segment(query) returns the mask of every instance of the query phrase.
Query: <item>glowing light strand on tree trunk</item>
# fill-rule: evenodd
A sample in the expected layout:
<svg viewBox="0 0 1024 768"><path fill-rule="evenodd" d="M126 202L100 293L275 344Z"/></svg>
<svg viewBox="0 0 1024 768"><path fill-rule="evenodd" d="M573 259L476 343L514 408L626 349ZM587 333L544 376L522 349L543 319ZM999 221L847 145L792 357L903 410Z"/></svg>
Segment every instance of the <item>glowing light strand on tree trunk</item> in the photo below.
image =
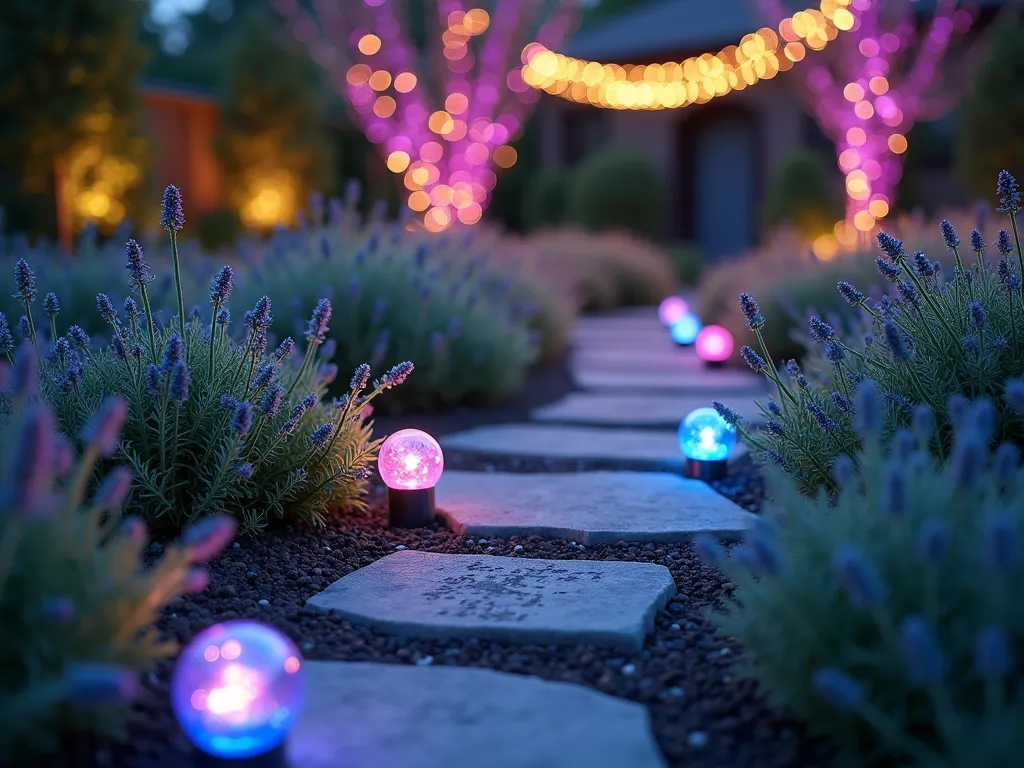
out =
<svg viewBox="0 0 1024 768"><path fill-rule="evenodd" d="M940 0L922 36L918 35L914 5L907 2L893 12L894 3L882 4L880 0L850 0L856 22L831 51L801 70L811 96L808 103L821 128L835 142L838 164L846 179L847 219L836 226L835 235L840 241L856 238L856 231L867 232L890 211L902 173L903 154L907 149L906 134L920 118L939 66L954 34L968 32L973 22L972 15L954 0ZM779 0L758 0L765 15L775 19L786 12Z"/></svg>
<svg viewBox="0 0 1024 768"><path fill-rule="evenodd" d="M395 0L313 0L313 15L296 0L271 0L274 6L289 22L296 38L308 47L313 58L327 70L352 107L364 134L383 149L389 171L402 176L411 210L423 213L423 224L432 231L442 231L455 221L473 225L480 219L496 183L495 168L510 167L517 159L511 144L539 95L522 80L521 41L533 39L556 46L569 30L576 16L577 0L493 0L491 13L458 0L437 0L437 27L429 37L426 57L421 57L410 39ZM424 58L435 65L432 71L423 69Z"/></svg>

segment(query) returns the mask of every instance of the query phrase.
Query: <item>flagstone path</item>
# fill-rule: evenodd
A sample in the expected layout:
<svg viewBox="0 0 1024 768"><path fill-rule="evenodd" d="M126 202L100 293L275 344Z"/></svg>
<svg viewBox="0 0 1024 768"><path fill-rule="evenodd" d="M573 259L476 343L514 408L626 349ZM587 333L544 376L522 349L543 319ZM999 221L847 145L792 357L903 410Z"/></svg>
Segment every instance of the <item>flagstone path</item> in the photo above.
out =
<svg viewBox="0 0 1024 768"><path fill-rule="evenodd" d="M679 422L689 411L718 399L753 420L760 414L753 401L766 397L762 380L741 371L706 368L692 350L673 345L652 307L579 320L573 334L572 374L581 390L535 412L530 423L481 427L441 438L444 450L477 454L575 460L615 471L512 473L447 471L435 491L439 516L457 533L469 536L562 538L588 546L611 542L679 542L701 532L737 539L755 518L702 482L681 477L683 462L675 433ZM498 768L623 766L653 768L664 766L642 707L578 686L483 670L334 662L308 664L309 702L289 747L294 763L309 768L401 765L405 768L461 768L486 764ZM518 546L510 557L399 551L340 578L308 602L309 606L339 614L342 619L406 638L478 638L497 642L583 645L639 652L658 612L676 593L676 583L667 567L642 562L528 558Z"/></svg>

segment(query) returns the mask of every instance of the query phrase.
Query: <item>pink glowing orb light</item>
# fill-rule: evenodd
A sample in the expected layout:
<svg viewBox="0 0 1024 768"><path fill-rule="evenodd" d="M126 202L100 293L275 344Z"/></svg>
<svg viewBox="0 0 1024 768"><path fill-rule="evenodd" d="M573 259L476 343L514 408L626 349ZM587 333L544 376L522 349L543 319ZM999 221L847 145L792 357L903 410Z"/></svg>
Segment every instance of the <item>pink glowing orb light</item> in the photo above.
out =
<svg viewBox="0 0 1024 768"><path fill-rule="evenodd" d="M405 429L392 434L381 446L378 456L378 470L387 487L398 490L422 490L434 487L440 478L443 471L444 461L441 448L435 439L425 432L414 429Z"/></svg>
<svg viewBox="0 0 1024 768"><path fill-rule="evenodd" d="M687 302L678 296L670 296L661 302L658 312L661 323L667 327L670 327L683 317L689 310Z"/></svg>
<svg viewBox="0 0 1024 768"><path fill-rule="evenodd" d="M695 341L695 347L698 357L707 362L723 362L729 359L734 349L733 339L729 331L723 327L716 325L708 325L701 330Z"/></svg>
<svg viewBox="0 0 1024 768"><path fill-rule="evenodd" d="M214 625L196 636L181 653L171 683L172 706L182 730L201 751L216 757L241 759L266 754L281 745L300 715L305 695L301 656L291 640L273 628L254 621L238 620Z"/></svg>

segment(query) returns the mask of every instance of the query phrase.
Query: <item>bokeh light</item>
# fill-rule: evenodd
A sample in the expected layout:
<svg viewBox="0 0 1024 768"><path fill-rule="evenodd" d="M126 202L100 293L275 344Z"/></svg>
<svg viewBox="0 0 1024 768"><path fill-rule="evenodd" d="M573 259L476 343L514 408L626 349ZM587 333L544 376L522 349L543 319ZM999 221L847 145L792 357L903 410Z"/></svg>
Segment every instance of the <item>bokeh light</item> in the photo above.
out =
<svg viewBox="0 0 1024 768"><path fill-rule="evenodd" d="M678 344L684 346L693 345L702 328L702 323L698 317L691 312L686 312L670 326L670 334L673 340Z"/></svg>
<svg viewBox="0 0 1024 768"><path fill-rule="evenodd" d="M301 656L293 643L276 629L253 621L237 620L213 625L196 636L183 650L177 662L171 683L171 704L182 730L200 750L216 757L241 759L261 755L274 749L283 742L300 715L305 695Z"/></svg>
<svg viewBox="0 0 1024 768"><path fill-rule="evenodd" d="M718 363L726 361L732 355L734 344L731 333L724 327L716 325L708 325L703 328L695 339L695 349L698 357L707 362Z"/></svg>
<svg viewBox="0 0 1024 768"><path fill-rule="evenodd" d="M686 301L678 296L669 296L660 303L658 312L660 322L667 327L670 327L689 311L689 307Z"/></svg>

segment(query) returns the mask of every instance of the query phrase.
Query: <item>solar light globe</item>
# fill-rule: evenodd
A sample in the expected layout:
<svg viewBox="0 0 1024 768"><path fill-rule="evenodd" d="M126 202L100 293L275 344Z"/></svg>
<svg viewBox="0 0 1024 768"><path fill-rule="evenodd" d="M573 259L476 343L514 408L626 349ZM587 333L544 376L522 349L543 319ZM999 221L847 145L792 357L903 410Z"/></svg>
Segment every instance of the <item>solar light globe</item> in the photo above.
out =
<svg viewBox="0 0 1024 768"><path fill-rule="evenodd" d="M659 307L658 313L660 322L667 327L670 327L689 311L688 302L677 296L670 296L662 301Z"/></svg>
<svg viewBox="0 0 1024 768"><path fill-rule="evenodd" d="M699 318L691 312L687 312L670 326L670 334L673 340L680 346L688 346L693 345L702 328L702 324Z"/></svg>
<svg viewBox="0 0 1024 768"><path fill-rule="evenodd" d="M686 459L686 476L707 480L723 476L727 468L727 460L736 444L737 438L735 426L726 421L713 407L703 407L694 410L683 419L678 430L678 437L681 449Z"/></svg>
<svg viewBox="0 0 1024 768"><path fill-rule="evenodd" d="M403 429L388 437L379 450L378 459L378 469L383 480L389 489L389 523L397 527L419 527L429 524L435 515L434 498L434 487L440 478L443 471L444 461L441 447L434 438L425 432L414 429Z"/></svg>
<svg viewBox="0 0 1024 768"><path fill-rule="evenodd" d="M695 339L695 347L697 355L710 367L718 367L724 364L732 354L734 347L733 339L729 331L723 327L716 325L704 326Z"/></svg>
<svg viewBox="0 0 1024 768"><path fill-rule="evenodd" d="M248 760L247 765L283 767L285 763L285 739L301 713L305 695L301 656L293 643L279 631L258 622L239 620L213 625L195 637L185 648L178 659L171 685L171 704L181 728L198 750L196 766L237 765L239 760Z"/></svg>

